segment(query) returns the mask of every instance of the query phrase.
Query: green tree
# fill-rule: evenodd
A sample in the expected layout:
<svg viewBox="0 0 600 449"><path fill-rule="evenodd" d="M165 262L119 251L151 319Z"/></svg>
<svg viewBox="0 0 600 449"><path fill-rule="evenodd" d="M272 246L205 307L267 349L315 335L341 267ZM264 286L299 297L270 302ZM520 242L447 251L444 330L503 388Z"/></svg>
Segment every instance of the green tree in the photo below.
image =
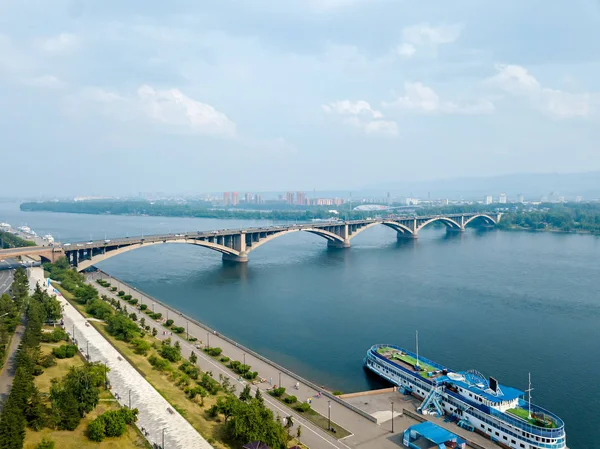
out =
<svg viewBox="0 0 600 449"><path fill-rule="evenodd" d="M55 447L55 443L54 441L43 438L41 442L36 445L35 449L54 449Z"/></svg>
<svg viewBox="0 0 600 449"><path fill-rule="evenodd" d="M150 343L141 338L137 338L133 340L132 339L131 343L133 347L136 354L146 355L147 353L151 348L151 347Z"/></svg>
<svg viewBox="0 0 600 449"><path fill-rule="evenodd" d="M105 320L113 314L113 310L111 306L107 303L96 297L91 300L86 306L86 312L95 317L102 320Z"/></svg>
<svg viewBox="0 0 600 449"><path fill-rule="evenodd" d="M171 346L169 339L163 341L161 346L159 349L159 354L164 358L172 362L178 362L181 358L181 354L179 349L175 346Z"/></svg>
<svg viewBox="0 0 600 449"><path fill-rule="evenodd" d="M131 320L127 317L119 314L111 316L107 319L107 331L118 339L123 340L128 342L139 335L139 329L137 325Z"/></svg>
<svg viewBox="0 0 600 449"><path fill-rule="evenodd" d="M246 384L244 388L240 394L239 398L240 400L245 402L251 399L252 398L251 394L251 390L249 384Z"/></svg>
<svg viewBox="0 0 600 449"><path fill-rule="evenodd" d="M197 357L193 350L190 355L189 360L192 364L196 364L197 360Z"/></svg>
<svg viewBox="0 0 600 449"><path fill-rule="evenodd" d="M157 329L153 327L152 329L152 333L153 337L156 337L158 333Z"/></svg>
<svg viewBox="0 0 600 449"><path fill-rule="evenodd" d="M32 395L26 409L25 414L28 424L32 429L38 431L42 429L46 424L48 410L44 404L39 391L35 386Z"/></svg>

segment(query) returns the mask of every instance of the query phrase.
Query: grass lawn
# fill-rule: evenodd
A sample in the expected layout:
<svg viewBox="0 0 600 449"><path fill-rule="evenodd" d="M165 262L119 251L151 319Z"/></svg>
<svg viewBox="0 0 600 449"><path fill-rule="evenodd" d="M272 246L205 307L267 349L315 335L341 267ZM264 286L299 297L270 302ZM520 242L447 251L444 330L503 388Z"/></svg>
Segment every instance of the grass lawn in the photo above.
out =
<svg viewBox="0 0 600 449"><path fill-rule="evenodd" d="M293 408L301 403L300 402L296 402L292 404L288 404L282 399L289 397L288 393L283 393L283 395L279 398L272 395L270 396L279 400L283 404L293 409L300 415L322 429L326 431L328 430L329 421L328 418L320 414L314 410L312 408L305 412L301 412ZM336 429L335 437L339 439L344 438L352 434L351 433L336 423L332 421L332 427Z"/></svg>
<svg viewBox="0 0 600 449"><path fill-rule="evenodd" d="M544 421L535 418L529 419L528 416L528 410L521 408L514 408L509 410L508 408L507 413L514 415L530 423L531 424L539 427L552 428L556 427L555 424L549 421L544 422Z"/></svg>
<svg viewBox="0 0 600 449"><path fill-rule="evenodd" d="M102 449L119 449L150 448L150 446L135 426L128 426L127 431L121 438L109 438L101 443L91 442L84 433L90 422L105 411L118 409L119 407L109 391L101 391L100 402L96 408L82 420L79 426L73 431L64 431L45 428L38 432L27 428L24 445L24 449L32 449L45 438L54 441L56 449L89 449L93 448ZM35 383L42 394L49 394L51 379L63 377L71 367L84 365L84 360L77 355L69 359L57 359L57 365L46 369L42 375L35 377ZM41 343L41 354L51 353L52 348L58 345L54 343Z"/></svg>
<svg viewBox="0 0 600 449"><path fill-rule="evenodd" d="M70 300L68 301L74 300L75 296L68 291L63 288L60 284L51 281L51 285L59 291L65 299Z"/></svg>

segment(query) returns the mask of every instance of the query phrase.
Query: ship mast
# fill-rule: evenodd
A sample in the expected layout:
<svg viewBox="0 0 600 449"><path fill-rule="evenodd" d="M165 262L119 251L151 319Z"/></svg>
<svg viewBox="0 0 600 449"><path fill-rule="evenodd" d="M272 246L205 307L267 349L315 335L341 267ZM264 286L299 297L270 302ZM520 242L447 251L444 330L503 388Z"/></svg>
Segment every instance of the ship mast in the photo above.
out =
<svg viewBox="0 0 600 449"><path fill-rule="evenodd" d="M419 365L419 357L418 340L418 329L416 332L416 366L418 369Z"/></svg>
<svg viewBox="0 0 600 449"><path fill-rule="evenodd" d="M531 391L533 391L533 389L531 386L531 375L529 372L529 385L527 390L526 391L528 394L528 419L532 419L531 412Z"/></svg>

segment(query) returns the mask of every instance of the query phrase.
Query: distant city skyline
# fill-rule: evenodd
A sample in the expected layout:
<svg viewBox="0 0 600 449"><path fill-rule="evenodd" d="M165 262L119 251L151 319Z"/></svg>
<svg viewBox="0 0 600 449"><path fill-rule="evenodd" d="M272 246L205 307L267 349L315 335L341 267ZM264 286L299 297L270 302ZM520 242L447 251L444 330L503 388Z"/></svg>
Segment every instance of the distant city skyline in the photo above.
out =
<svg viewBox="0 0 600 449"><path fill-rule="evenodd" d="M325 0L181 2L169 7L157 0L127 2L66 0L57 2L6 2L2 7L3 26L0 35L0 130L3 150L1 162L4 195L120 195L144 192L356 190L377 184L517 173L573 172L600 169L600 66L600 5L586 0L553 4L538 1L492 0L475 8L471 0L416 2L388 2L381 0Z"/></svg>

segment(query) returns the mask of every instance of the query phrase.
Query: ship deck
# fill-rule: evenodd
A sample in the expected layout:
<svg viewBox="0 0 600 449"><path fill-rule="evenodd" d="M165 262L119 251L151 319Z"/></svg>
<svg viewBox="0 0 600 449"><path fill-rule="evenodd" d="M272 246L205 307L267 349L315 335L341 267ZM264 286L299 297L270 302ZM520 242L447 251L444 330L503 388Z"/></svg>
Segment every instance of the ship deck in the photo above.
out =
<svg viewBox="0 0 600 449"><path fill-rule="evenodd" d="M400 366L426 379L435 379L444 375L439 369L430 365L419 358L418 366L422 369L418 372L415 368L417 361L415 358L408 354L395 348L389 347L381 347L377 349L378 354Z"/></svg>

